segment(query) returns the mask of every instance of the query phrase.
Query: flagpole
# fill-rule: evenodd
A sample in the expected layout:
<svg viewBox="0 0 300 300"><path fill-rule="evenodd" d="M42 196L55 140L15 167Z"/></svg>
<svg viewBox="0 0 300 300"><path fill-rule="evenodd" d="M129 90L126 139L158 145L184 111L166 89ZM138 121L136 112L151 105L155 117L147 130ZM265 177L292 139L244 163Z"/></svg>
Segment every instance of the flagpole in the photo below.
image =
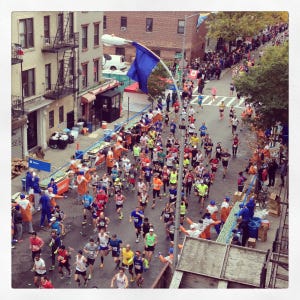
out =
<svg viewBox="0 0 300 300"><path fill-rule="evenodd" d="M178 260L178 246L180 222L180 209L181 197L182 179L183 169L184 147L184 140L186 124L186 120L183 120L179 126L180 136L180 143L181 149L179 157L179 164L177 186L176 206L175 215L175 221L174 244L174 260L172 266L173 273L175 271ZM158 59L171 78L173 82L177 94L178 102L181 98L180 93L177 84L176 80L174 78L172 73L168 67L160 57L150 49L145 46L139 43L135 42L137 44L146 49L153 55ZM133 44L133 41L128 40L121 38L105 34L102 38L103 43L107 45L118 45Z"/></svg>

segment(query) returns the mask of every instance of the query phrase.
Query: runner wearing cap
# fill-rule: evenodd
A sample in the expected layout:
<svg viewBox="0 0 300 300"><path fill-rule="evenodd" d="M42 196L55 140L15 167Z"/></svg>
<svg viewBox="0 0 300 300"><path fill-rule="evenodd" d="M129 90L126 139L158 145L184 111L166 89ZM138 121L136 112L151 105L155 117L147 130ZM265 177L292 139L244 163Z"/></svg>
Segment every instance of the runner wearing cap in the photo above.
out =
<svg viewBox="0 0 300 300"><path fill-rule="evenodd" d="M145 244L145 256L150 264L152 257L155 247L157 243L157 236L154 232L153 226L152 228L150 228L148 233L145 236L144 242Z"/></svg>

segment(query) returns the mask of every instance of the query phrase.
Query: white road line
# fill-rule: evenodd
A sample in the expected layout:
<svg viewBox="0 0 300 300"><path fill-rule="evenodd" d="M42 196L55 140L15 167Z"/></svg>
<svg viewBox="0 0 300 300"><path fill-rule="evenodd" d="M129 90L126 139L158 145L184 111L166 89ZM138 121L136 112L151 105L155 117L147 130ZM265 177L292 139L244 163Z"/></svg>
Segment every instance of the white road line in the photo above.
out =
<svg viewBox="0 0 300 300"><path fill-rule="evenodd" d="M236 97L232 97L232 99L225 105L228 107L230 107L232 103L236 100Z"/></svg>
<svg viewBox="0 0 300 300"><path fill-rule="evenodd" d="M236 107L240 107L243 102L244 102L244 98L241 98L238 104L234 106Z"/></svg>

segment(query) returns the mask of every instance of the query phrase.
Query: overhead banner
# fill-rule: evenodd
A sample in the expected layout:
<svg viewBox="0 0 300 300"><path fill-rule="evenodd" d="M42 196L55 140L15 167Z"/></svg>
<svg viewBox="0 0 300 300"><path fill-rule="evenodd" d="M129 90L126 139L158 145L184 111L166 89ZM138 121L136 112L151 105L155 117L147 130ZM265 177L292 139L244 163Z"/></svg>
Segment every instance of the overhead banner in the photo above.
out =
<svg viewBox="0 0 300 300"><path fill-rule="evenodd" d="M51 171L51 164L47 162L34 159L30 158L29 157L28 164L29 168L33 168L44 171L49 172Z"/></svg>

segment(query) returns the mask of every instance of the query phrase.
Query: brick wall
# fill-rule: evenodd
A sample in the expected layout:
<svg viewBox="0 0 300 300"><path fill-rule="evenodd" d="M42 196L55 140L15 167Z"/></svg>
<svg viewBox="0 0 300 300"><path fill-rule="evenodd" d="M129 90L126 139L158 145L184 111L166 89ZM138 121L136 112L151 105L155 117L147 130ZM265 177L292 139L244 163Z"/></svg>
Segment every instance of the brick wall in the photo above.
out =
<svg viewBox="0 0 300 300"><path fill-rule="evenodd" d="M171 12L146 11L122 12L115 11L111 12L104 12L104 16L106 16L106 29L104 29L103 33L112 34L131 40L136 41L148 47L152 50L159 50L161 58L168 60L173 60L176 52L181 52L183 43L183 34L177 32L178 24L178 20L184 20L186 14L188 16L198 13L196 12L179 11ZM189 60L191 55L201 56L201 51L202 39L204 42L205 36L200 39L200 35L205 35L206 32L204 22L203 24L198 32L196 32L196 26L198 15L196 15L187 19L187 29L185 42L185 46L187 57ZM131 61L135 54L135 49L131 47L125 47L125 56L127 61ZM146 32L146 18L153 18L153 28L152 32ZM127 25L126 30L121 30L121 17L127 17ZM104 47L104 53L111 54L115 54L115 47Z"/></svg>

